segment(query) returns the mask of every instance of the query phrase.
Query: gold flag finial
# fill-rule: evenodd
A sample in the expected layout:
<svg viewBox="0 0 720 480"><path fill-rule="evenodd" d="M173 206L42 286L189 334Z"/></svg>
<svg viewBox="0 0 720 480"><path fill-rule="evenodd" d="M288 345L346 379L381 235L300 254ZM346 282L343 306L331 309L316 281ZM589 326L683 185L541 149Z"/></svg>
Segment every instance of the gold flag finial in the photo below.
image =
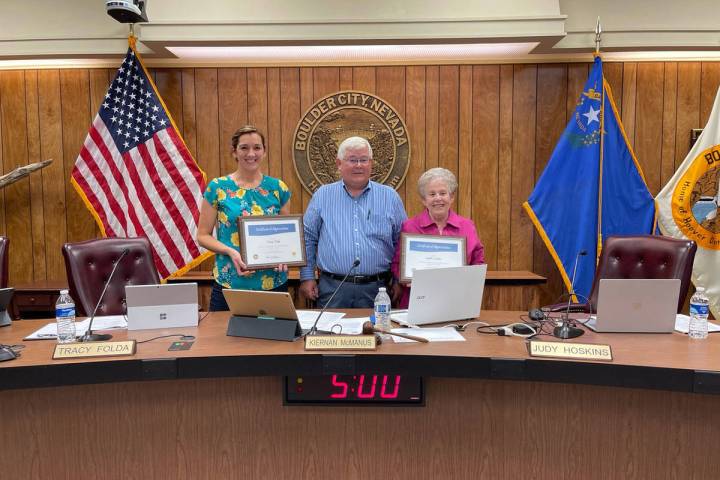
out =
<svg viewBox="0 0 720 480"><path fill-rule="evenodd" d="M130 23L129 25L128 23L129 29L128 40L130 45L134 51L136 48L136 44L137 38L135 34L134 23Z"/></svg>

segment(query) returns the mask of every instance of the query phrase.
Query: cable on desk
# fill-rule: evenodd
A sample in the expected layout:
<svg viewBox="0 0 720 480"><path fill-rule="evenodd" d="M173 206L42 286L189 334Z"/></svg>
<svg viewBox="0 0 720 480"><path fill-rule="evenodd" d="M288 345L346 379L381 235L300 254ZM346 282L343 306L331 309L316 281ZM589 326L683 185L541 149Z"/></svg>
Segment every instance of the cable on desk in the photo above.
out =
<svg viewBox="0 0 720 480"><path fill-rule="evenodd" d="M14 353L19 356L20 355L20 351L24 349L26 345L22 344L14 344L10 345L0 344L0 348L5 348L10 349Z"/></svg>
<svg viewBox="0 0 720 480"><path fill-rule="evenodd" d="M145 343L160 339L174 337L180 337L180 340L187 341L193 340L196 338L195 337L191 335L177 334L169 334L171 335L167 335L155 337L141 341L137 341L136 343L138 344Z"/></svg>
<svg viewBox="0 0 720 480"><path fill-rule="evenodd" d="M473 321L463 324L452 324L444 325L443 329L444 328L454 328L458 331L462 332L466 331L467 327L477 324L483 326L488 326L490 325L485 322L477 321Z"/></svg>

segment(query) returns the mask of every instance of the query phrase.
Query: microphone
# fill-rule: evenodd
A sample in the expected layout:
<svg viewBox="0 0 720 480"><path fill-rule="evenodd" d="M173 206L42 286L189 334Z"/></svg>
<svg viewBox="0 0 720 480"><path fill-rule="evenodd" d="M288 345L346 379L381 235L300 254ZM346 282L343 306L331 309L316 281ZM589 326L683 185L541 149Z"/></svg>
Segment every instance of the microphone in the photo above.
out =
<svg viewBox="0 0 720 480"><path fill-rule="evenodd" d="M580 250L577 254L575 259L572 279L571 282L571 290L569 293L568 306L567 315L569 312L572 297L576 295L574 290L574 286L579 258L587 255L587 250Z"/></svg>
<svg viewBox="0 0 720 480"><path fill-rule="evenodd" d="M336 294L343 285L349 276L360 264L360 259L356 258L351 267L345 276L337 287L336 287L331 296L319 313L311 329L308 331L306 335L313 335L318 332L317 325L322 315L328 307Z"/></svg>
<svg viewBox="0 0 720 480"><path fill-rule="evenodd" d="M585 332L581 329L570 325L569 320L569 316L572 299L576 294L574 290L574 284L576 277L578 263L581 256L587 255L587 250L579 250L575 259L573 272L568 299L567 309L563 317L562 325L554 328L553 335L557 338L566 339L580 337Z"/></svg>
<svg viewBox="0 0 720 480"><path fill-rule="evenodd" d="M80 342L97 341L104 341L112 338L112 334L92 334L92 326L96 313L114 275L121 260L129 253L129 249L125 248L115 262L112 270L105 284L97 303L91 316L87 331L80 339Z"/></svg>

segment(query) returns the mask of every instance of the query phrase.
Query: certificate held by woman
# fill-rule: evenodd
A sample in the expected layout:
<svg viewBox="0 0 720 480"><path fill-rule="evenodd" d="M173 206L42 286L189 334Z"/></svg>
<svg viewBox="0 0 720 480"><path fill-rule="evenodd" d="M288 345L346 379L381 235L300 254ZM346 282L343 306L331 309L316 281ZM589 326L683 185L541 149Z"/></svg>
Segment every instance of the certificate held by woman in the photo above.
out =
<svg viewBox="0 0 720 480"><path fill-rule="evenodd" d="M303 224L302 215L282 215L271 217L238 217L238 229L240 233L241 254L244 259L248 269L265 268L274 267L279 264L284 264L288 266L304 266L306 262Z"/></svg>

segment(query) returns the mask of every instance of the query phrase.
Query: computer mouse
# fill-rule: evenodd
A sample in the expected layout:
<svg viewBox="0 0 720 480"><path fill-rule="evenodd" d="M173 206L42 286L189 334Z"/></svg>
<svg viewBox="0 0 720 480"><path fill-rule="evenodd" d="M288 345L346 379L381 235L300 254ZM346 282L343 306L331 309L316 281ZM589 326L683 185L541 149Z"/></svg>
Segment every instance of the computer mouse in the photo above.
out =
<svg viewBox="0 0 720 480"><path fill-rule="evenodd" d="M0 361L4 361L11 360L17 358L17 354L9 347L5 346L0 346Z"/></svg>

